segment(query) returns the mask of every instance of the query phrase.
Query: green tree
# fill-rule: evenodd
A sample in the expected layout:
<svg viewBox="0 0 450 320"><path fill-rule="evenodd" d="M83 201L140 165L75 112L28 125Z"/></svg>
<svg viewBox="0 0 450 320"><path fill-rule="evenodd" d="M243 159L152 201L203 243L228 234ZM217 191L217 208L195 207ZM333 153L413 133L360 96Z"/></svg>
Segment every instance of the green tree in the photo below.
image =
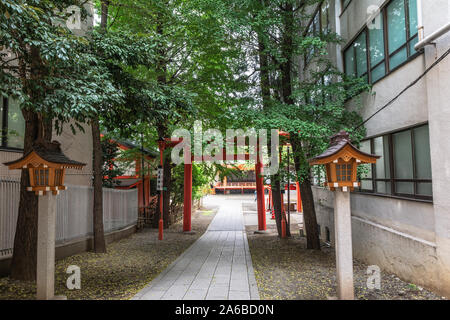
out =
<svg viewBox="0 0 450 320"><path fill-rule="evenodd" d="M235 112L240 122L257 128L278 129L290 134L289 142L292 146L297 178L301 188L308 249L320 249L320 245L311 184L311 171L307 160L324 150L328 144L328 137L342 129L347 129L357 141L364 135L364 129L357 131L351 129L361 120L356 112L351 112L345 109L344 104L347 99L368 88L360 79L350 79L336 69L326 57L326 48L341 41L337 35L327 31L309 35L306 24L312 18L306 9L323 2L316 0L303 1L289 0L266 1L262 0L239 1L225 1L223 6L230 9L227 15L230 19L230 24L239 33L246 34L249 41L246 46L254 49L248 51L247 59L253 67L246 72L255 76L249 80L254 89L247 97L254 101L249 105L240 106ZM281 172L271 178L278 230L280 233L281 209L279 193L281 177L285 174ZM315 68L300 68L299 61L306 56L310 59L309 65Z"/></svg>
<svg viewBox="0 0 450 320"><path fill-rule="evenodd" d="M120 156L119 145L118 143L104 136L101 141L102 151L102 157L103 163L102 167L103 187L110 188L116 187L118 183L114 179L118 177L124 174L124 170L118 166L117 160Z"/></svg>
<svg viewBox="0 0 450 320"><path fill-rule="evenodd" d="M124 31L151 37L156 42L155 59L153 65L138 68L130 71L134 81L138 81L145 90L139 90L140 94L130 100L128 106L135 111L115 114L115 119L126 118L129 124L110 129L131 140L142 134L145 136L146 144L154 146L157 139L170 137L172 130L181 126L191 130L194 121L199 118L204 120L205 126L211 125L216 121L217 115L230 105L230 97L236 82L234 77L236 73L234 69L240 50L233 45L233 39L222 25L221 16L216 12L215 1L185 0L170 1L166 0L157 0L149 2L129 1L111 1L109 3L110 22L108 26L108 32ZM164 204L164 219L167 227L169 220L169 203L174 194L172 174L173 165L170 161L170 152L165 152L164 171L164 184L167 189L163 194ZM114 119L105 118L104 124L114 123ZM152 94L145 94L148 90Z"/></svg>
<svg viewBox="0 0 450 320"><path fill-rule="evenodd" d="M99 252L106 252L106 247L104 242L102 196L102 159L100 135L102 128L110 132L119 131L123 137L124 132L130 135L136 132L137 127L135 124L149 117L153 117L157 112L148 106L160 97L160 91L154 84L150 83L139 77L139 70L146 70L155 63L155 50L157 43L151 34L133 33L127 28L112 30L109 25L115 22L110 23L110 1L97 1L97 7L101 14L100 26L90 36L90 47L91 53L101 60L111 76L111 80L114 86L123 95L123 99L114 103L106 102L98 105L91 122L94 153L93 161L94 175L93 183L94 187L94 206L93 210L94 222L94 251Z"/></svg>
<svg viewBox="0 0 450 320"><path fill-rule="evenodd" d="M86 1L70 0L53 1L45 0L12 1L8 0L0 0L0 46L3 50L0 54L1 58L0 81L0 91L3 96L10 96L20 101L22 111L25 121L24 154L29 152L37 139L51 141L54 127L57 133L61 132L63 123L71 121L70 126L73 132L84 127L80 125L90 118L97 104L121 100L121 94L110 83L108 70L89 52L89 42L84 38L73 34L66 26L66 21L72 14L65 9L74 4L81 8L82 19L86 19L88 14L83 5ZM18 223L17 223L11 271L11 277L16 279L35 280L36 274L37 209L38 197L25 190L29 180L27 170L22 170Z"/></svg>

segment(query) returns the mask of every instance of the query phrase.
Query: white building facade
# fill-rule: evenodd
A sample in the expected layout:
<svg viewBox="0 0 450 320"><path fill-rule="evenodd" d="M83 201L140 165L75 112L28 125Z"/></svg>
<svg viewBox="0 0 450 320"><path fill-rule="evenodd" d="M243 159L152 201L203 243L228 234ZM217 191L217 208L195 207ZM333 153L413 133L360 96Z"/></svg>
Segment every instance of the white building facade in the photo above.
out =
<svg viewBox="0 0 450 320"><path fill-rule="evenodd" d="M354 257L396 274L404 280L435 290L450 297L450 194L448 190L450 176L450 58L445 58L436 66L388 107L384 109L366 123L367 135L361 146L361 150L382 156L362 180L362 189L352 194L352 222ZM346 103L349 109L357 108L358 100L362 105L359 111L363 119L367 119L415 80L444 53L450 49L450 32L441 36L421 50L414 50L422 31L425 38L450 22L450 0L325 0L321 5L307 10L311 12L310 30L323 30L327 28L344 38L344 45L329 45L329 56L345 74L361 77L374 86L371 93L363 93L359 99ZM315 202L322 239L333 243L334 236L333 215L333 193L321 187L314 187Z"/></svg>
<svg viewBox="0 0 450 320"><path fill-rule="evenodd" d="M0 180L3 178L20 178L21 172L17 170L10 171L3 163L15 160L23 156L23 150L25 127L25 121L22 114L19 102L11 98L0 97ZM92 178L92 137L91 130L89 125L83 125L85 132L78 131L76 135L73 135L71 129L66 124L61 135L54 134L53 139L59 141L63 152L70 158L88 164L81 170L77 170L69 169L66 176L66 183L73 185L90 186ZM92 2L87 2L85 5L88 15L85 21L81 20L80 8L73 6L66 10L74 15L66 22L67 26L74 34L83 35L93 27L94 23L94 8Z"/></svg>

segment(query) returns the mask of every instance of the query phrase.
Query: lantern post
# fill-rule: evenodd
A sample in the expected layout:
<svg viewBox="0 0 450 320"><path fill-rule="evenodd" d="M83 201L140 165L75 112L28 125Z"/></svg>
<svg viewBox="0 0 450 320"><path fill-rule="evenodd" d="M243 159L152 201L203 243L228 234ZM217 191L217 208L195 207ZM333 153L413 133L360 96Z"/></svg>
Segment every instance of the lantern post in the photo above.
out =
<svg viewBox="0 0 450 320"><path fill-rule="evenodd" d="M37 251L37 299L42 300L65 299L65 297L54 297L54 290L55 264L55 244L56 222L56 197L61 190L65 190L64 181L66 169L82 169L86 164L71 160L62 153L59 142L46 142L42 140L38 140L29 152L19 159L5 164L10 170L17 169L21 169L28 170L29 180L29 185L26 190L32 192L41 197L38 200L38 228Z"/></svg>
<svg viewBox="0 0 450 320"><path fill-rule="evenodd" d="M54 298L54 285L55 263L55 240L56 218L56 197L49 193L39 196L38 205L38 225L37 260L37 276L36 280L37 290L37 300L50 300Z"/></svg>
<svg viewBox="0 0 450 320"><path fill-rule="evenodd" d="M310 165L323 165L326 167L327 179L326 186L335 193L334 212L336 262L337 276L337 291L339 300L354 300L353 270L352 241L351 224L351 211L350 192L361 185L357 180L357 167L362 164L374 164L381 157L374 155L368 154L361 151L351 144L349 135L346 131L342 131L331 138L330 148L320 155L314 158L309 160Z"/></svg>

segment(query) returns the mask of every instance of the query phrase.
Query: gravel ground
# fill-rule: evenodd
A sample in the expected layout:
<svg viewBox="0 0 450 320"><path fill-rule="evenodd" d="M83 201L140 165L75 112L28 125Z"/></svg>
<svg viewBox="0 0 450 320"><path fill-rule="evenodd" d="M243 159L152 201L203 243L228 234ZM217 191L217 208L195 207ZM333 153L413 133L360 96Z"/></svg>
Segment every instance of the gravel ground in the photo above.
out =
<svg viewBox="0 0 450 320"><path fill-rule="evenodd" d="M299 237L298 229L292 230L293 238L285 240L279 239L272 225L271 233L266 235L254 235L255 227L247 227L249 246L252 257L253 265L261 299L266 300L322 300L333 299L336 295L335 255L334 248L323 247L321 251L306 250L306 239ZM358 261L354 261L355 298L361 300L429 300L446 299L418 286L403 281L394 275L381 272L381 290L368 290L367 285L367 278L366 271L368 266Z"/></svg>
<svg viewBox="0 0 450 320"><path fill-rule="evenodd" d="M217 208L202 209L193 214L192 220L193 230L197 231L194 235L182 234L182 222L177 223L164 232L164 241L158 241L158 229L145 229L127 238L108 245L106 254L97 254L89 252L79 254L57 261L56 266L55 295L65 295L69 299L107 300L112 299L129 299L150 282L205 232L216 212ZM35 284L30 282L16 281L7 278L0 278L0 300L11 299L35 299ZM65 272L70 265L80 266L81 272L81 290L67 290L66 282L69 275Z"/></svg>

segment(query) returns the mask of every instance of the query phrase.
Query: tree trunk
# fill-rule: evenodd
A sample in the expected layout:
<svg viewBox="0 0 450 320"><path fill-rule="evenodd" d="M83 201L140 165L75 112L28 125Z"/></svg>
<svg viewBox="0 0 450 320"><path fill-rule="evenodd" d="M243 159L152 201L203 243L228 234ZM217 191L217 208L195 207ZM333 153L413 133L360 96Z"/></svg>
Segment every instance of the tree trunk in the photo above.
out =
<svg viewBox="0 0 450 320"><path fill-rule="evenodd" d="M294 105L294 101L292 97L292 84L291 73L292 69L293 48L294 24L294 14L293 7L291 3L287 3L284 10L283 20L284 24L284 30L282 40L282 57L284 58L284 62L280 64L281 78L281 91L283 102L290 105ZM290 231L290 226L286 226L286 232L287 236L291 236Z"/></svg>
<svg viewBox="0 0 450 320"><path fill-rule="evenodd" d="M271 95L270 90L269 58L266 51L265 38L265 30L258 29L254 31L258 34L258 53L260 69L260 83L261 95L263 106L263 111L268 111L270 108ZM275 217L277 229L279 235L281 238L281 215L282 210L281 199L280 176L279 174L275 174L271 180L273 209L275 213ZM270 155L273 151L274 152L278 153L278 150L271 150L271 144L269 144L268 149ZM261 0L261 6L264 7L266 6L266 1Z"/></svg>
<svg viewBox="0 0 450 320"><path fill-rule="evenodd" d="M281 90L284 103L292 106L295 102L292 96L292 73L293 44L293 40L295 29L295 17L293 7L291 3L287 3L284 9L283 21L284 29L282 43L282 56L284 60L280 67L281 71ZM307 245L308 249L316 249L320 250L320 244L313 198L309 176L307 177L302 177L300 187L302 196L304 220L307 236ZM291 136L290 139L294 153L294 159L296 167L296 171L299 172L302 166L309 165L303 159L304 157L301 142L296 136L298 132L290 132Z"/></svg>
<svg viewBox="0 0 450 320"><path fill-rule="evenodd" d="M11 266L11 278L17 280L32 281L36 279L37 257L37 233L38 211L38 196L33 192L26 191L29 184L29 179L28 170L22 170L21 179L19 208ZM34 142L38 137L38 131L39 123L37 114L30 111L22 110L25 121L24 148L24 154L30 151Z"/></svg>
<svg viewBox="0 0 450 320"><path fill-rule="evenodd" d="M92 119L91 126L92 130L93 152L93 180L94 196L93 213L94 235L94 251L97 253L106 253L106 246L104 237L103 214L103 181L102 172L103 158L101 144L100 129L98 117Z"/></svg>
<svg viewBox="0 0 450 320"><path fill-rule="evenodd" d="M306 175L300 178L300 188L302 201L304 224L306 230L307 244L308 249L320 250L320 241L315 208L310 179L309 175ZM293 154L296 171L300 172L302 167L309 166L304 156L300 140L295 135L295 133L291 133L291 142L293 150Z"/></svg>
<svg viewBox="0 0 450 320"><path fill-rule="evenodd" d="M164 174L163 181L165 189L163 192L163 214L164 228L169 227L170 223L170 199L172 180L172 166L170 158L170 154L163 159L164 163L163 166ZM158 60L156 64L157 78L157 82L162 86L167 85L167 67L166 63L165 50L161 47L158 51L159 56ZM170 134L167 127L164 123L160 122L157 126L158 137L163 139L168 138ZM161 36L164 36L163 29L164 25L163 23L164 19L161 13L157 13L157 18L156 33ZM158 197L158 210L159 206L160 197Z"/></svg>
<svg viewBox="0 0 450 320"><path fill-rule="evenodd" d="M291 79L293 52L294 21L294 16L293 7L291 3L286 4L285 12L283 16L284 30L282 40L282 57L285 61L280 65L281 73L281 85L282 97L285 103L291 105L295 103L292 97L292 79Z"/></svg>
<svg viewBox="0 0 450 320"><path fill-rule="evenodd" d="M268 57L265 51L266 47L264 43L264 39L261 30L258 34L258 49L260 69L260 81L261 95L263 103L263 109L266 110L269 108L270 102L270 79L268 67Z"/></svg>
<svg viewBox="0 0 450 320"><path fill-rule="evenodd" d="M29 184L29 179L28 170L22 170L21 177L19 209L15 235L10 275L12 279L31 281L36 280L37 260L37 239L38 217L38 204L39 198L32 192L26 191ZM47 119L43 119L42 116L35 112L27 110L21 110L25 121L24 146L24 154L30 152L35 141L40 138L50 141L52 136L52 121ZM38 81L41 77L45 76L45 72L38 48L32 46L29 50L31 58L31 76L34 81ZM26 69L27 62L21 58L19 60L20 77L25 90L33 102L41 98L29 87Z"/></svg>
<svg viewBox="0 0 450 320"><path fill-rule="evenodd" d="M99 253L106 253L106 245L104 236L103 213L103 179L102 175L103 157L101 143L101 135L98 115L91 120L91 122L93 149L93 186L94 192L93 215L94 246L94 252ZM108 12L109 1L103 0L101 2L101 23L100 25L103 32L107 32Z"/></svg>
<svg viewBox="0 0 450 320"><path fill-rule="evenodd" d="M109 5L109 1L107 0L102 0L101 3L101 21L100 26L104 33L107 29L108 17Z"/></svg>
<svg viewBox="0 0 450 320"><path fill-rule="evenodd" d="M302 197L303 213L305 227L306 231L307 245L307 249L320 250L320 240L317 222L314 201L310 180L308 179L304 179L300 184L300 189Z"/></svg>
<svg viewBox="0 0 450 320"><path fill-rule="evenodd" d="M281 230L281 214L282 210L281 203L281 195L280 180L280 176L281 175L277 174L273 176L273 181L271 182L272 190L272 198L275 215L275 218L278 234L281 238L282 233Z"/></svg>

